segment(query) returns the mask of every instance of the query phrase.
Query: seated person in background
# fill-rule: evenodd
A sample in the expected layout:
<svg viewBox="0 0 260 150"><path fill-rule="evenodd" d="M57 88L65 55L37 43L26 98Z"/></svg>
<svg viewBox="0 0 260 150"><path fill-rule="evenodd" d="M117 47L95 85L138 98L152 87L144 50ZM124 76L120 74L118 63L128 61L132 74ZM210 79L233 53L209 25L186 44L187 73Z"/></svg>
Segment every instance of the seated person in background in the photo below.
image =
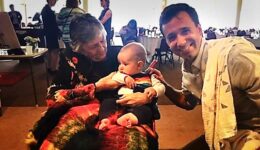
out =
<svg viewBox="0 0 260 150"><path fill-rule="evenodd" d="M143 105L136 107L120 107L116 102L116 101L120 95L130 94L134 92L142 92L147 93L148 97L155 95L159 96L165 93L165 86L157 79L152 75L142 72L144 66L146 61L146 51L144 47L139 43L134 42L128 44L122 48L118 55L118 60L120 64L117 73L113 75L112 79L118 82L122 85L119 89L116 97L110 99L106 99L102 101L99 114L101 122L99 128L100 130L105 129L113 122L107 118L112 114L113 114L118 110L122 110L125 114L119 117L116 121L116 123L123 126L130 127L133 125L142 124L151 124L153 119L160 119L160 114L156 105L157 99L153 99L151 103Z"/></svg>
<svg viewBox="0 0 260 150"><path fill-rule="evenodd" d="M215 29L211 27L210 26L206 33L206 40L215 39L217 39L215 31Z"/></svg>
<svg viewBox="0 0 260 150"><path fill-rule="evenodd" d="M238 30L237 32L237 36L246 36L246 31L244 30Z"/></svg>
<svg viewBox="0 0 260 150"><path fill-rule="evenodd" d="M122 39L123 45L125 45L131 42L137 41L137 24L136 20L132 19L131 19L126 26L124 26L120 29L119 33Z"/></svg>

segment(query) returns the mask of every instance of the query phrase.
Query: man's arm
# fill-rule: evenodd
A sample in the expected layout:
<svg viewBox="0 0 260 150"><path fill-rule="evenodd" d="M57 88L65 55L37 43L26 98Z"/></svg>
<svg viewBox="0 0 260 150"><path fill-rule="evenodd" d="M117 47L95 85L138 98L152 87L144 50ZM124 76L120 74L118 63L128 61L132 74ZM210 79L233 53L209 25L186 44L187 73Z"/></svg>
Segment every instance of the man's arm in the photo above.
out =
<svg viewBox="0 0 260 150"><path fill-rule="evenodd" d="M245 106L240 104L243 104L248 103L248 108L252 106L252 109L247 109L251 111L250 113L251 115L254 110L257 106L259 111L260 109L260 58L260 54L259 50L256 50L249 47L242 47L241 45L233 46L233 50L230 51L228 59L228 68L230 79L231 84L235 94L233 94L235 106L237 108L243 107ZM237 92L241 92L240 94Z"/></svg>
<svg viewBox="0 0 260 150"><path fill-rule="evenodd" d="M22 19L22 16L20 12L18 12L19 23Z"/></svg>
<svg viewBox="0 0 260 150"><path fill-rule="evenodd" d="M162 74L159 70L153 68L149 68L148 67L147 72L151 74L155 74L155 77L163 83L165 87L165 94L173 103L179 107L189 110L193 109L196 105L199 99L194 96L190 93L188 93L188 92L184 94L185 93L181 90L178 90L173 87L166 82Z"/></svg>
<svg viewBox="0 0 260 150"><path fill-rule="evenodd" d="M107 10L103 18L100 20L103 25L108 19L112 17L112 11L111 10Z"/></svg>
<svg viewBox="0 0 260 150"><path fill-rule="evenodd" d="M166 91L165 89L165 94L175 105L184 109L190 110L194 108L199 100L199 99L192 95L191 93L185 94L180 90L178 90L174 88L167 83L165 82L162 83L165 85Z"/></svg>

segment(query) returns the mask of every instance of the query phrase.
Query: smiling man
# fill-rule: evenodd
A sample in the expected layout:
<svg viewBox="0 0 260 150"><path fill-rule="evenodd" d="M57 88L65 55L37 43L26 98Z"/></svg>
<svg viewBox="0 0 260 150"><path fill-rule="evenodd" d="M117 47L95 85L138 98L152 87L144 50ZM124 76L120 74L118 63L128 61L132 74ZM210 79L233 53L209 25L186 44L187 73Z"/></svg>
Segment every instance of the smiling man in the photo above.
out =
<svg viewBox="0 0 260 150"><path fill-rule="evenodd" d="M160 79L165 82L166 88L166 96L170 99L178 106L187 109L193 109L197 103L202 103L202 110L205 132L205 139L202 137L187 145L184 149L237 149L260 149L260 85L260 51L257 51L253 44L243 38L237 37L232 37L215 40L206 41L203 37L202 31L198 16L195 9L186 4L181 3L171 5L166 7L161 14L160 21L160 28L166 39L167 43L174 54L183 58L184 60L182 67L183 78L182 79L182 90L178 90L172 87L164 81L162 74L157 69L155 71Z"/></svg>

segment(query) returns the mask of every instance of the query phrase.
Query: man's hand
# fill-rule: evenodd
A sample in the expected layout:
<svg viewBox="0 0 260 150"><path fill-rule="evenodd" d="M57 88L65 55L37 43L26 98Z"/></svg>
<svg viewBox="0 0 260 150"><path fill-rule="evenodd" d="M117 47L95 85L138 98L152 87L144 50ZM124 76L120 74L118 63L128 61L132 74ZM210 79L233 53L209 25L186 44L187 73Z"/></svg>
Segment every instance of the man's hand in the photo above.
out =
<svg viewBox="0 0 260 150"><path fill-rule="evenodd" d="M150 88L146 88L144 91L145 94L147 94L148 98L151 99L157 95L157 94L154 88L152 87L148 87Z"/></svg>
<svg viewBox="0 0 260 150"><path fill-rule="evenodd" d="M148 103L152 100L149 99L147 94L145 93L144 93L136 92L138 93L126 94L121 97L120 98L120 99L116 101L118 104L126 106L140 106Z"/></svg>
<svg viewBox="0 0 260 150"><path fill-rule="evenodd" d="M148 72L150 74L154 74L157 79L163 82L166 82L161 72L158 70L154 68L149 68L145 71Z"/></svg>
<svg viewBox="0 0 260 150"><path fill-rule="evenodd" d="M133 89L134 88L136 84L135 85L135 80L131 77L130 76L126 76L125 79L125 83L127 87Z"/></svg>

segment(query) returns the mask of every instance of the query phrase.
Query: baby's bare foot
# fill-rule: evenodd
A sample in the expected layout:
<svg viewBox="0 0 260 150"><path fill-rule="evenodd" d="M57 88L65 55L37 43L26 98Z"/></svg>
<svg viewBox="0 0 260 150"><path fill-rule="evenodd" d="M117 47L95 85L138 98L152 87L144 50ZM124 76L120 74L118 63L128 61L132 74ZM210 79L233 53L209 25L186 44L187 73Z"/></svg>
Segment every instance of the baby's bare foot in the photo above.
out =
<svg viewBox="0 0 260 150"><path fill-rule="evenodd" d="M111 121L109 119L105 118L106 119L102 119L98 128L100 130L104 130L108 129L108 127L111 123Z"/></svg>
<svg viewBox="0 0 260 150"><path fill-rule="evenodd" d="M124 115L117 119L117 123L122 126L126 127L130 127L134 125L137 125L138 124L138 120L136 116L132 113L128 113Z"/></svg>

